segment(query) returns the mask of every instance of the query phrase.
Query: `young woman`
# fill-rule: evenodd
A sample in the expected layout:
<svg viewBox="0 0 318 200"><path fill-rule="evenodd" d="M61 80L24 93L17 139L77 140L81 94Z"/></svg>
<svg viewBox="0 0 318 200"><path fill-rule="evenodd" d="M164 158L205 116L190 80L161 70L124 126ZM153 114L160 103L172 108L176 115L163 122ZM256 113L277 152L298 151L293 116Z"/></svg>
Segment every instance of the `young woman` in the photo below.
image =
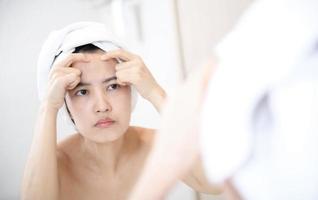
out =
<svg viewBox="0 0 318 200"><path fill-rule="evenodd" d="M142 170L143 165L152 146L153 130L139 127L133 127L129 125L132 108L132 86L144 98L151 102L159 112L165 97L165 93L152 76L140 57L121 49L106 52L92 43L77 46L72 53L55 62L51 68L45 94L41 104L35 128L34 139L26 166L23 182L22 199L42 200L59 199L73 200L90 199L96 200L101 199L127 199ZM64 103L70 117L76 128L77 132L57 144L56 139L56 123L57 113ZM193 173L185 181L196 188L208 191L200 181L198 174Z"/></svg>

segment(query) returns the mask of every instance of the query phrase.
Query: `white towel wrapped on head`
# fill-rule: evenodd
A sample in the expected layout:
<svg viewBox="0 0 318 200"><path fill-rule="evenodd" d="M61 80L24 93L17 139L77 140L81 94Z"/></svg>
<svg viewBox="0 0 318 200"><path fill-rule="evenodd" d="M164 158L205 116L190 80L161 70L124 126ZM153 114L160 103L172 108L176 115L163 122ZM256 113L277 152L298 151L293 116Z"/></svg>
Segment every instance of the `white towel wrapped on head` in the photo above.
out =
<svg viewBox="0 0 318 200"><path fill-rule="evenodd" d="M37 80L39 100L43 100L46 91L48 80L49 73L54 63L55 62L64 58L68 55L74 52L75 48L84 45L88 44L92 44L98 47L106 52L118 49L123 48L123 46L115 36L108 30L104 24L95 22L80 22L71 24L60 30L53 31L49 36L43 45L38 59L37 68ZM132 86L132 109L135 107L137 96L136 90Z"/></svg>

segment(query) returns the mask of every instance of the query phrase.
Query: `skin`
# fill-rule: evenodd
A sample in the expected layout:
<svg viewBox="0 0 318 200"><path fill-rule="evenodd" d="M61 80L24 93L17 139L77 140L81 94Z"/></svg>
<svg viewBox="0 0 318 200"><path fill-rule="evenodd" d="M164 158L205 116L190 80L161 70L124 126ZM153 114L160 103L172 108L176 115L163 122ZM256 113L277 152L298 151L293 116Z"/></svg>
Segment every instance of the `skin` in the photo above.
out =
<svg viewBox="0 0 318 200"><path fill-rule="evenodd" d="M135 184L138 180L153 144L155 130L129 126L131 109L131 93L129 85L133 85L141 96L152 103L155 108L160 111L165 98L165 92L157 83L142 61L139 57L123 50L105 53L101 51L74 54L52 67L45 100L41 103L32 144L23 179L22 194L22 199L44 199L48 200L65 199L69 200L92 199L128 199ZM74 134L57 144L56 139L56 120L58 111L64 103L64 99L67 104L71 117L75 123L78 133ZM184 178L186 183L196 189L208 191L200 165L196 165L190 173ZM106 118L112 119L113 123L106 128L95 126L98 121ZM119 58L124 61L119 64L115 62L113 58Z"/></svg>
<svg viewBox="0 0 318 200"><path fill-rule="evenodd" d="M78 134L71 137L59 145L60 156L59 157L60 189L60 199L126 199L138 177L141 172L145 159L150 149L148 144L149 140L148 136L153 131L136 127L129 127L124 136L107 146L84 141L86 139Z"/></svg>

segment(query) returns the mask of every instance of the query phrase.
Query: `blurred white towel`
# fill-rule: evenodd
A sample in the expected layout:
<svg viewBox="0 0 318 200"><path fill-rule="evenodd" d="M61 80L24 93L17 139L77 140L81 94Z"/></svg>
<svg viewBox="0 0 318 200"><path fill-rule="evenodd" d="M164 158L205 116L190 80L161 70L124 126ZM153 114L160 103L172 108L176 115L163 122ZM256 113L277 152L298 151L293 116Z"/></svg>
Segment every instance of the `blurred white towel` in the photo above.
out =
<svg viewBox="0 0 318 200"><path fill-rule="evenodd" d="M221 43L216 50L219 57L219 67L209 85L207 97L205 101L202 115L201 134L202 155L206 171L211 181L221 182L230 177L234 178L234 182L245 198L249 199L317 199L318 195L313 186L317 186L318 176L313 166L318 167L317 155L318 149L317 135L318 127L314 124L318 114L317 109L318 105L317 88L318 70L317 53L318 31L318 2L314 0L260 0L255 3L241 19L234 30ZM307 145L302 144L291 146L296 141L303 142ZM291 170L287 170L289 166Z"/></svg>

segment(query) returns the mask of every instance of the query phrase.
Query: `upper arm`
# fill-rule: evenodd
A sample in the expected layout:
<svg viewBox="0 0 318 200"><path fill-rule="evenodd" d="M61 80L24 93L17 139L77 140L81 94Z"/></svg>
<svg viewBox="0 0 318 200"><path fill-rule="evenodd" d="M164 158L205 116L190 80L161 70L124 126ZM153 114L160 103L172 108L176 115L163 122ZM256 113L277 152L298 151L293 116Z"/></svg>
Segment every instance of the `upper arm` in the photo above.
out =
<svg viewBox="0 0 318 200"><path fill-rule="evenodd" d="M58 181L59 191L61 191L61 183L62 175L60 175L64 172L62 171L65 171L65 162L66 156L63 151L59 150L57 150L57 160L58 176Z"/></svg>
<svg viewBox="0 0 318 200"><path fill-rule="evenodd" d="M58 179L59 195L59 199L61 199L61 197L63 189L63 184L69 175L70 171L69 170L69 165L70 161L69 157L65 151L61 148L58 148L57 153L57 157L58 175Z"/></svg>
<svg viewBox="0 0 318 200"><path fill-rule="evenodd" d="M199 158L198 161L194 163L193 167L191 169L182 179L184 183L185 183L196 191L203 193L214 194L218 194L222 193L222 189L223 190L221 185L213 184L209 182L204 173L204 170L202 164L202 162Z"/></svg>

